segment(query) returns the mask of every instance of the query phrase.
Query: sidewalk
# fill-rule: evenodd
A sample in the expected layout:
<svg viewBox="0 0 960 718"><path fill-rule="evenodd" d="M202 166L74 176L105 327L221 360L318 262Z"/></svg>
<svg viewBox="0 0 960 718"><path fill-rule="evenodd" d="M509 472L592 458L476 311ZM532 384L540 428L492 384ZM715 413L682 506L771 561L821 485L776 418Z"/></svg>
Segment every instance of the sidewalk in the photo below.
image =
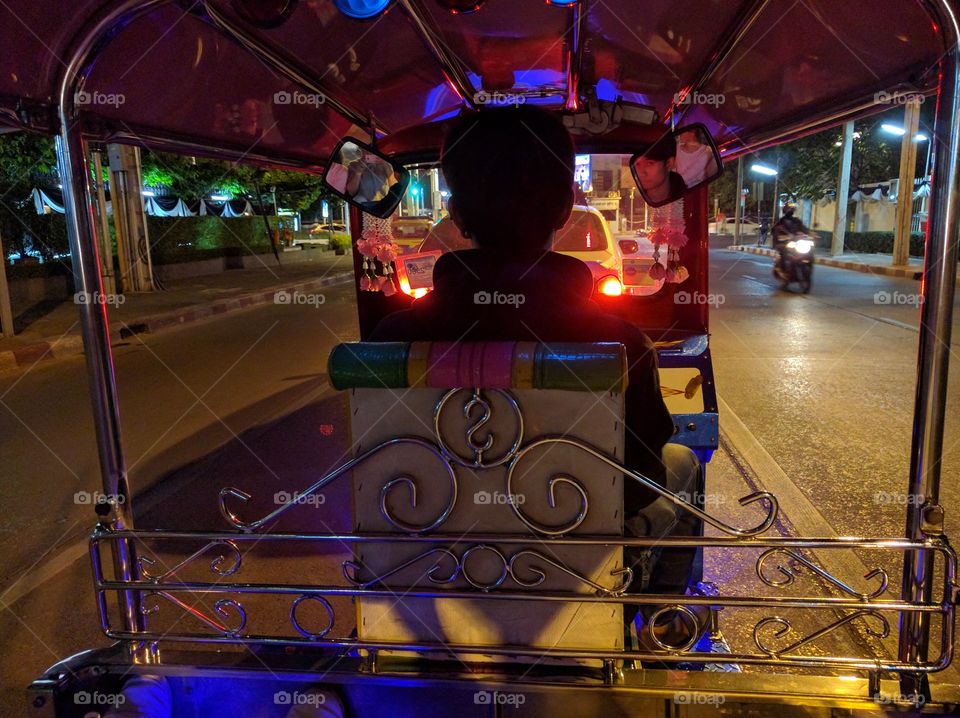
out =
<svg viewBox="0 0 960 718"><path fill-rule="evenodd" d="M122 296L122 303L107 303L111 340L116 341L133 334L156 331L273 302L276 291L308 292L353 280L352 256L317 250L282 253L280 266L272 257L262 266L252 269L230 270L216 274L166 281L166 290L146 293L129 293ZM0 375L19 371L41 361L81 354L83 350L80 332L78 308L73 300L67 300L28 326L15 337L0 336Z"/></svg>
<svg viewBox="0 0 960 718"><path fill-rule="evenodd" d="M815 263L865 273L920 280L923 263L921 259L911 257L907 265L892 265L892 255L882 254L844 254L833 257L822 254L815 255ZM726 248L732 251L743 251L754 254L773 257L777 254L773 249L751 245L731 245ZM957 286L960 286L960 273L958 273Z"/></svg>

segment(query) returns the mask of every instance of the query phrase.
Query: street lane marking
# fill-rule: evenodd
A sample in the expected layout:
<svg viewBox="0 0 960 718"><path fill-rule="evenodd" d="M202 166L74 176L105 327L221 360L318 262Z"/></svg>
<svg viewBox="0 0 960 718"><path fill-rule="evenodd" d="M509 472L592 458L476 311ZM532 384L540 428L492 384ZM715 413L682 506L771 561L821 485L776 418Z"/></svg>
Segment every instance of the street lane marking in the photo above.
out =
<svg viewBox="0 0 960 718"><path fill-rule="evenodd" d="M805 538L833 538L838 535L832 526L816 507L796 485L727 403L718 395L718 405L721 418L721 432L751 470L759 490L766 490L775 495L779 501L780 513L796 530L799 536ZM854 576L864 577L871 569L851 550L821 550L805 549L815 556L824 569L849 585ZM886 649L896 656L896 639L890 636L883 643Z"/></svg>

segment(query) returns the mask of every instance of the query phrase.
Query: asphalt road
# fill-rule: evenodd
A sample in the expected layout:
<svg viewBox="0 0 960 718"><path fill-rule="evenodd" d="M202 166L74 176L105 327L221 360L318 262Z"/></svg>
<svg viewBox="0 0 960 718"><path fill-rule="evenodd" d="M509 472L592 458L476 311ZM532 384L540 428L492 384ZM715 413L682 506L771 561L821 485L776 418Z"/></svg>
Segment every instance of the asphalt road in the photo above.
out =
<svg viewBox="0 0 960 718"><path fill-rule="evenodd" d="M917 341L916 283L817 266L811 296L783 294L770 275L770 259L720 250L713 253L711 290L718 299L712 317L713 351L718 387L728 413L739 421L737 457L749 461L762 449L807 503L783 507L787 517L814 506L837 534L896 535L901 532L908 471ZM116 363L127 452L140 526L223 528L215 507L216 492L228 481L264 498L281 489L308 485L320 468L336 463L346 453L344 400L325 384L325 356L336 342L357 339L351 287L331 288L322 306L269 306L128 342L116 348ZM0 431L3 458L0 500L5 508L0 527L0 716L20 716L25 685L45 667L81 648L105 644L96 627L84 541L94 517L85 497L100 489L82 359L70 359L0 381ZM943 504L959 506L960 451L957 370L951 376L943 472ZM722 490L739 491L736 461L722 451L711 470ZM327 508L303 520L303 527L345 527L344 517ZM948 532L956 522L948 511Z"/></svg>

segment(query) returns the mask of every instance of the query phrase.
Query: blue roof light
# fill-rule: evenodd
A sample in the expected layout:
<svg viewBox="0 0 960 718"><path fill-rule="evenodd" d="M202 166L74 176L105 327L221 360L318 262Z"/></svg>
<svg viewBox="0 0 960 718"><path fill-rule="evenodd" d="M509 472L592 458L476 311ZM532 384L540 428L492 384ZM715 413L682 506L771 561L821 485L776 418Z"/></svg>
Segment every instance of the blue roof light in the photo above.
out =
<svg viewBox="0 0 960 718"><path fill-rule="evenodd" d="M349 17L356 19L369 19L378 15L386 9L392 0L334 0L334 4L340 12Z"/></svg>

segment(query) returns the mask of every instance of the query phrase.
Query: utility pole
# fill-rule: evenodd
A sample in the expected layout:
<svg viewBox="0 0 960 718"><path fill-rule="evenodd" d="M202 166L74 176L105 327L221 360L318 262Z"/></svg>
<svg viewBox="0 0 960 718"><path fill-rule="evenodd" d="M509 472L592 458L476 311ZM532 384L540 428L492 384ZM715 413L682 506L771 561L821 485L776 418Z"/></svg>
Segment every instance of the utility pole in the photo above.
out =
<svg viewBox="0 0 960 718"><path fill-rule="evenodd" d="M739 245L741 237L742 207L744 202L742 191L744 169L743 166L743 158L741 155L738 159L736 193L735 202L736 200L735 214L734 237L734 245Z"/></svg>
<svg viewBox="0 0 960 718"><path fill-rule="evenodd" d="M5 254L3 249L2 236L0 236L0 335L13 337L15 333L9 289L6 274L6 263Z"/></svg>
<svg viewBox="0 0 960 718"><path fill-rule="evenodd" d="M837 185L836 202L836 209L834 221L834 228L831 247L831 256L836 256L842 254L844 250L845 235L847 224L847 216L854 133L854 121L845 122L841 151L841 161Z"/></svg>
<svg viewBox="0 0 960 718"><path fill-rule="evenodd" d="M904 113L904 132L901 145L901 156L897 203L895 231L892 262L893 266L909 264L909 248L913 211L913 192L916 173L917 145L915 138L919 130L920 110L920 101L906 102Z"/></svg>
<svg viewBox="0 0 960 718"><path fill-rule="evenodd" d="M122 290L127 291L145 292L155 290L142 194L142 180L139 147L110 143L107 148L111 174L112 201L121 272Z"/></svg>
<svg viewBox="0 0 960 718"><path fill-rule="evenodd" d="M99 250L101 273L104 294L113 295L117 294L116 278L114 274L113 254L111 245L103 178L102 158L100 151L91 151L94 174L94 183L96 195L96 205L100 228L100 252Z"/></svg>
<svg viewBox="0 0 960 718"><path fill-rule="evenodd" d="M779 151L776 156L776 161L775 168L778 172L775 176L774 185L773 200L771 216L771 226L779 220L780 194L779 188L780 160Z"/></svg>

